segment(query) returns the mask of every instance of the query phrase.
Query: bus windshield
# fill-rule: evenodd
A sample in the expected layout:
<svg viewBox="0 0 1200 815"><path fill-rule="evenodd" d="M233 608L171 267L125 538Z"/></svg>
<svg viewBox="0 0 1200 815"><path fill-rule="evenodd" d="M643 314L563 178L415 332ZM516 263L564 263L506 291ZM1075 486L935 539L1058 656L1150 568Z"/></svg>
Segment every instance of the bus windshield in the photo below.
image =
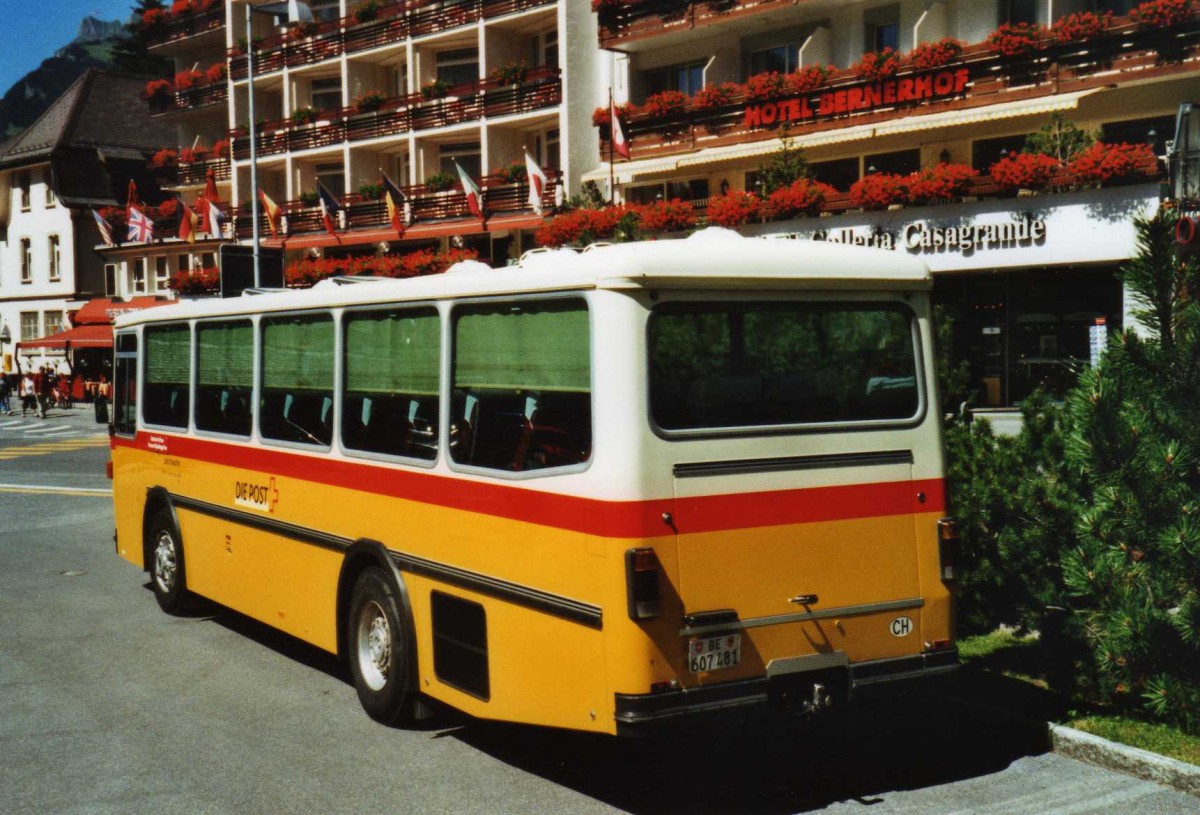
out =
<svg viewBox="0 0 1200 815"><path fill-rule="evenodd" d="M666 431L700 429L912 419L920 409L912 313L898 305L796 302L737 302L733 303L666 303L655 309L649 320L648 345L652 418L658 427Z"/></svg>

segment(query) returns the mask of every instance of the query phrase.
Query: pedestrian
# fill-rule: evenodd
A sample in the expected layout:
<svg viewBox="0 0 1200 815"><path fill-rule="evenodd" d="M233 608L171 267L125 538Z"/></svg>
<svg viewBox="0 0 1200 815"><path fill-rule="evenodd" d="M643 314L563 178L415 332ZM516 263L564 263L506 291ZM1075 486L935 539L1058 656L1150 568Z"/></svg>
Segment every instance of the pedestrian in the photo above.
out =
<svg viewBox="0 0 1200 815"><path fill-rule="evenodd" d="M11 388L9 383L7 374L0 372L0 411L7 415L13 414L10 404L10 392Z"/></svg>
<svg viewBox="0 0 1200 815"><path fill-rule="evenodd" d="M51 397L51 390L52 386L49 375L45 366L42 366L34 376L34 383L35 401L37 408L37 414L39 418L46 419L47 402Z"/></svg>
<svg viewBox="0 0 1200 815"><path fill-rule="evenodd" d="M26 373L22 377L19 384L19 394L22 404L22 417L26 416L27 411L31 409L36 410L36 396L34 379L30 374Z"/></svg>

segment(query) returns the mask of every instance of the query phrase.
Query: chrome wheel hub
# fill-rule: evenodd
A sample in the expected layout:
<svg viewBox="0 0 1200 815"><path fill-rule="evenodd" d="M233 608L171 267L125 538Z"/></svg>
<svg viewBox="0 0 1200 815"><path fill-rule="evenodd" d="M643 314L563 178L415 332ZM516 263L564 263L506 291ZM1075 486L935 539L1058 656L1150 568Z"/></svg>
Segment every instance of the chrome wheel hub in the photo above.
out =
<svg viewBox="0 0 1200 815"><path fill-rule="evenodd" d="M154 580L159 589L164 592L169 592L174 588L177 575L177 563L175 546L171 535L166 531L161 531L158 536L154 554Z"/></svg>
<svg viewBox="0 0 1200 815"><path fill-rule="evenodd" d="M392 638L389 624L383 609L372 600L366 604L360 615L358 630L358 661L360 672L369 688L376 691L380 690L386 685L392 659Z"/></svg>

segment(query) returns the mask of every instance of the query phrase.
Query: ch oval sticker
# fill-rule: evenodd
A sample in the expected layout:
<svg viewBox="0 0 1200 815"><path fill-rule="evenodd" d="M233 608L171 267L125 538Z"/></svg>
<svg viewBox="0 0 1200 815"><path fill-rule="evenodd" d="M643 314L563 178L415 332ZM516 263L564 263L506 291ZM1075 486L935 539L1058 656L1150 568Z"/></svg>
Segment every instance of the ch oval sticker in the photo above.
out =
<svg viewBox="0 0 1200 815"><path fill-rule="evenodd" d="M890 633L895 637L904 637L911 633L913 629L913 622L908 616L902 616L892 620L889 626Z"/></svg>

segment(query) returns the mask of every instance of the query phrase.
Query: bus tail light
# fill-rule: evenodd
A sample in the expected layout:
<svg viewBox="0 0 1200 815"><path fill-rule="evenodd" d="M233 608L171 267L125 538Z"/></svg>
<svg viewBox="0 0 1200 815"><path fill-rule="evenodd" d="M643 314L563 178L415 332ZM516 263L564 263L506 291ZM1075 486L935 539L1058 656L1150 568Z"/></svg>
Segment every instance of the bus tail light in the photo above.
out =
<svg viewBox="0 0 1200 815"><path fill-rule="evenodd" d="M959 522L952 518L941 518L938 522L939 553L943 582L952 582L958 579L958 564L960 552L960 533Z"/></svg>
<svg viewBox="0 0 1200 815"><path fill-rule="evenodd" d="M106 475L107 479L112 480L114 476L113 475L113 463L110 458L106 463Z"/></svg>
<svg viewBox="0 0 1200 815"><path fill-rule="evenodd" d="M630 619L636 621L650 619L657 616L661 610L659 583L660 565L653 548L630 548L625 553L626 579L628 612Z"/></svg>

